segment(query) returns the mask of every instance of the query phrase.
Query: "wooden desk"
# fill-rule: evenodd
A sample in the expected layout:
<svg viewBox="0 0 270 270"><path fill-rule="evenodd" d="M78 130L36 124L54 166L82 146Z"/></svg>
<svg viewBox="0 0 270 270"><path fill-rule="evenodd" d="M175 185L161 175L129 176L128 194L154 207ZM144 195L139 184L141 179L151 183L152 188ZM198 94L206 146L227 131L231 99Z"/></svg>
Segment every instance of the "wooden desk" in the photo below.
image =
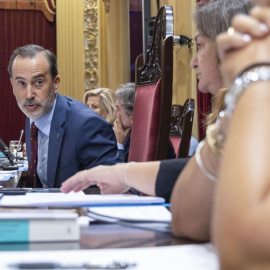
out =
<svg viewBox="0 0 270 270"><path fill-rule="evenodd" d="M12 251L35 250L60 250L93 249L118 248L145 247L167 246L176 245L180 245L196 243L188 240L180 239L168 234L132 228L114 224L92 224L87 228L81 228L81 240L78 242L65 242L33 243L28 243L0 244L0 251Z"/></svg>
<svg viewBox="0 0 270 270"><path fill-rule="evenodd" d="M92 224L87 228L82 228L82 235L80 245L81 249L118 248L143 247L165 246L176 245L189 244L194 242L182 239L177 238L169 234L164 233L160 232L156 232L127 227L116 224Z"/></svg>

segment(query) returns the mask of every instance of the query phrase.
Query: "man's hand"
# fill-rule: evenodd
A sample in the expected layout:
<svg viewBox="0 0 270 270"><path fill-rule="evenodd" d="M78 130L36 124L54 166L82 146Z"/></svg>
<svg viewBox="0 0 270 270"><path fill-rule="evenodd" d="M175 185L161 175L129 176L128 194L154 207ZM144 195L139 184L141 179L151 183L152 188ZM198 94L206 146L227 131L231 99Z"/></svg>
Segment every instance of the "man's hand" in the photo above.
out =
<svg viewBox="0 0 270 270"><path fill-rule="evenodd" d="M114 127L113 127L115 134L117 142L118 143L120 143L124 145L126 141L126 139L131 130L130 128L124 129L122 125L122 123L120 115L119 115L117 119L114 122Z"/></svg>

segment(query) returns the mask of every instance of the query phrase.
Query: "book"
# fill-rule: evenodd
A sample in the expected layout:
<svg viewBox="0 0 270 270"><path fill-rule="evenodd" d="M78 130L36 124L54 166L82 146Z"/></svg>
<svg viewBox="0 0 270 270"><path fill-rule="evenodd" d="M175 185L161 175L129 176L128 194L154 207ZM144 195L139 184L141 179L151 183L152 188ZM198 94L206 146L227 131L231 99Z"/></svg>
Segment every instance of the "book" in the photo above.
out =
<svg viewBox="0 0 270 270"><path fill-rule="evenodd" d="M77 221L78 214L74 213L69 210L49 210L21 209L19 210L0 210L0 243L14 243L37 242L45 242L78 241L80 238L80 231L79 224Z"/></svg>

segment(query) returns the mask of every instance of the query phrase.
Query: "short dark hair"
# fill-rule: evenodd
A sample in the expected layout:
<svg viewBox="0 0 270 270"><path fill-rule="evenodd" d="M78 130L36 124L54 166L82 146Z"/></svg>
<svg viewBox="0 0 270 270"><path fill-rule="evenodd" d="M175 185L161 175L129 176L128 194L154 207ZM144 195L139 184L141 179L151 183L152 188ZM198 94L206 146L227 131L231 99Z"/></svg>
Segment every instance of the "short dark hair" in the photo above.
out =
<svg viewBox="0 0 270 270"><path fill-rule="evenodd" d="M57 61L55 56L54 53L49 50L47 50L40 46L38 45L30 44L18 48L15 50L10 59L8 66L8 71L11 79L12 77L12 69L13 63L16 57L19 56L23 58L33 58L39 53L44 52L49 63L50 67L50 73L53 79L58 75L58 70Z"/></svg>

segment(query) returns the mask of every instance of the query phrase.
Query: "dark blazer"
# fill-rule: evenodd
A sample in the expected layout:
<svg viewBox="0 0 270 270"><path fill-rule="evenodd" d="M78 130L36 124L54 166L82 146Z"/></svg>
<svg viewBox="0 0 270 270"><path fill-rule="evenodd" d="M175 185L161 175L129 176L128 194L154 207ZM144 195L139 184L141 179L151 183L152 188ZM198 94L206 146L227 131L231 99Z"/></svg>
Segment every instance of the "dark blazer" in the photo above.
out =
<svg viewBox="0 0 270 270"><path fill-rule="evenodd" d="M130 145L130 135L128 135L124 146L124 149L119 149L120 156L123 162L128 162L129 153Z"/></svg>
<svg viewBox="0 0 270 270"><path fill-rule="evenodd" d="M49 188L56 187L60 187L65 180L79 171L87 168L91 168L100 164L107 165L115 164L121 162L114 132L110 124L82 103L71 98L57 94L57 100L51 124L49 139L47 173L47 183ZM27 117L25 131L28 161L30 161L31 150L30 141L30 121Z"/></svg>
<svg viewBox="0 0 270 270"><path fill-rule="evenodd" d="M130 135L127 136L126 142L124 146L124 149L119 149L120 156L123 162L128 162L130 146ZM169 138L167 154L167 159L174 159L176 156L173 146L170 139Z"/></svg>

